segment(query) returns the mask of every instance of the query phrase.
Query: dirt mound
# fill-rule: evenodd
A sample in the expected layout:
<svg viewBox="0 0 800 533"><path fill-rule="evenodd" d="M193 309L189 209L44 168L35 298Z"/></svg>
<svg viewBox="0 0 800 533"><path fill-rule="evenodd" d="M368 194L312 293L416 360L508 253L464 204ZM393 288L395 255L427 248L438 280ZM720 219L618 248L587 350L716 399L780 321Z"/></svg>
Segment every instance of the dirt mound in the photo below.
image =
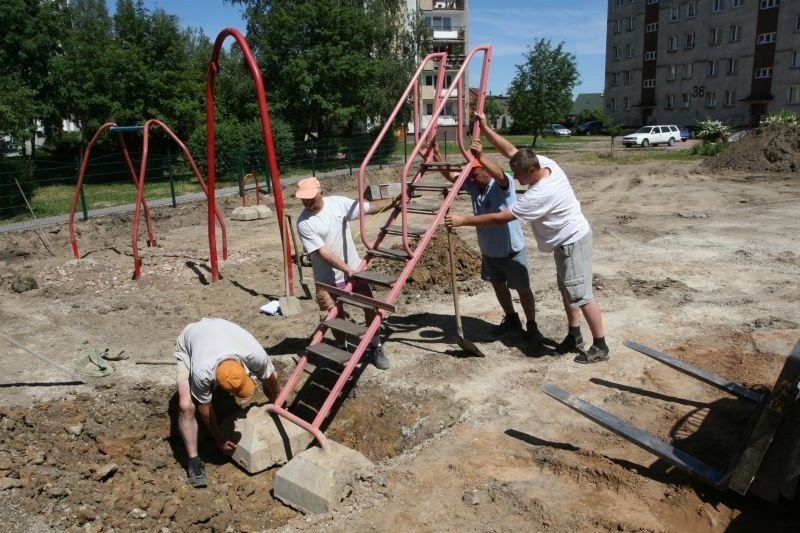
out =
<svg viewBox="0 0 800 533"><path fill-rule="evenodd" d="M714 171L721 170L731 170L753 172L777 172L781 173L796 172L800 169L800 125L779 124L754 129L739 140L730 144L720 155L706 159L701 166Z"/></svg>

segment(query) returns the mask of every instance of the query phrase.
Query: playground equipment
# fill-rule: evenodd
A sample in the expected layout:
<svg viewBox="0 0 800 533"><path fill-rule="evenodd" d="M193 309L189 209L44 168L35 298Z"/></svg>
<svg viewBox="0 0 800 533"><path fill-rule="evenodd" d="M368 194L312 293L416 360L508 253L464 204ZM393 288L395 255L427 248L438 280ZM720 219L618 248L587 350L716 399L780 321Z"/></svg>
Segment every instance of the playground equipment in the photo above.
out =
<svg viewBox="0 0 800 533"><path fill-rule="evenodd" d="M467 90L464 75L474 57L482 53L480 86L475 110L483 112L492 47L485 45L475 48L468 54L449 87L443 88L447 58L446 52L431 53L422 61L360 166L358 178L359 200L365 200L365 172L373 156L405 106L410 102L413 107L414 147L400 173L400 201L388 213L388 217L375 236L369 235L362 211L359 221L361 239L366 249L365 257L352 277L389 291L383 298L367 297L353 292L350 282L343 288L316 283L335 297L336 304L316 329L292 373L273 404L267 408L274 422L273 435L279 455L291 460L277 473L274 490L276 497L298 508L313 512L329 511L336 503L336 468L363 465L366 460L360 454L328 440L322 431L363 368L363 357L387 316L395 310L395 302L474 165L474 158L465 145L463 128L458 129L458 145L465 162L456 164L434 162L430 140L435 139L438 120L451 94L457 89L458 124L465 124L464 109ZM430 63L437 74L436 101L430 123L424 131L420 128L420 79ZM251 472L272 466L247 449L249 444L239 444L234 459ZM344 318L345 305L375 310L375 317L365 327ZM354 348L352 352L338 348L322 340L329 329L342 332ZM395 275L369 270L370 263L377 257L386 259L397 267ZM436 177L443 169L459 174L453 183L424 179L431 169ZM285 404L307 373L311 373L297 393L291 406ZM305 440L294 431L288 431L287 426L297 426L307 432ZM321 446L293 455L312 440ZM438 195L426 202L422 196L426 191ZM412 226L417 218L424 221L421 227ZM243 433L252 436L258 432L252 428ZM421 162L415 171L411 167L420 161ZM473 125L473 135L479 126Z"/></svg>
<svg viewBox="0 0 800 533"><path fill-rule="evenodd" d="M719 490L731 489L741 495L751 492L775 504L782 496L790 501L796 497L800 473L800 404L798 400L800 377L800 340L796 343L785 363L771 392L764 395L731 382L724 378L632 341L625 341L626 346L692 377L758 406L743 437L742 443L727 471L719 471L691 455L626 422L607 412L586 402L551 384L541 387L545 393L597 423L682 470L697 479Z"/></svg>
<svg viewBox="0 0 800 533"><path fill-rule="evenodd" d="M141 262L138 249L138 239L141 210L144 209L148 236L148 246L155 246L150 213L144 195L144 187L149 149L149 136L151 129L160 128L172 138L181 149L204 192L211 203L213 196L209 196L209 191L187 147L167 125L156 119L149 119L144 125L124 126L119 126L112 122L105 123L98 128L87 147L83 156L70 212L68 224L73 254L76 259L80 258L74 227L74 218L90 155L93 147L103 132L107 130L111 133L116 133L126 162L134 183L137 188L137 197L134 216L132 241L134 264L134 279L138 279L141 274ZM137 175L124 138L122 133L143 132L143 139L140 169ZM220 225L223 242L223 258L227 260L227 236L225 224L221 217L215 211L215 215Z"/></svg>

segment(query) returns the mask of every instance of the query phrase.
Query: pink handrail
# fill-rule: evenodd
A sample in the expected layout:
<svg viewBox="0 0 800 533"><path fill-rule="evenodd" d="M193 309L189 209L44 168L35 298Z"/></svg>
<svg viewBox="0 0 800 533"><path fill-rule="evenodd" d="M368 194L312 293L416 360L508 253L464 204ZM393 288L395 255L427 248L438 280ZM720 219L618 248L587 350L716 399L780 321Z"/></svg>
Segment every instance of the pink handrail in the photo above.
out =
<svg viewBox="0 0 800 533"><path fill-rule="evenodd" d="M116 123L108 122L101 125L93 136L84 152L78 176L75 193L72 202L68 221L68 225L73 255L77 260L79 257L79 252L74 227L74 218L90 155L92 148L96 143L102 133L107 129L117 127ZM138 186L138 179L126 145L120 131L118 137L126 162L134 183ZM141 201L145 211L149 242L151 246L155 243L153 235L151 218L149 209L143 197L142 196Z"/></svg>
<svg viewBox="0 0 800 533"><path fill-rule="evenodd" d="M219 272L216 249L216 237L214 229L214 219L216 207L214 202L216 181L214 128L215 106L214 90L216 75L219 69L218 59L223 43L228 36L232 36L240 48L253 78L258 103L266 156L268 163L282 245L284 268L289 281L289 296L293 295L293 273L291 269L291 245L285 234L283 213L284 205L280 180L264 86L260 70L246 41L239 31L233 28L225 28L217 36L208 67L206 89L206 117L208 184L209 193L208 214L208 232L212 280L218 280Z"/></svg>
<svg viewBox="0 0 800 533"><path fill-rule="evenodd" d="M137 201L134 214L132 237L132 245L134 264L134 279L139 279L141 275L141 263L138 250L138 240L140 213L140 198L143 203L144 193L144 185L146 174L146 166L149 155L149 134L151 128L159 127L165 131L175 142L180 147L206 196L210 199L208 188L202 177L200 172L188 149L176 134L165 124L161 121L156 119L150 119L144 124L142 156L139 177L137 183ZM228 255L227 246L227 234L225 222L215 209L216 217L220 225L223 243L223 259L226 260Z"/></svg>

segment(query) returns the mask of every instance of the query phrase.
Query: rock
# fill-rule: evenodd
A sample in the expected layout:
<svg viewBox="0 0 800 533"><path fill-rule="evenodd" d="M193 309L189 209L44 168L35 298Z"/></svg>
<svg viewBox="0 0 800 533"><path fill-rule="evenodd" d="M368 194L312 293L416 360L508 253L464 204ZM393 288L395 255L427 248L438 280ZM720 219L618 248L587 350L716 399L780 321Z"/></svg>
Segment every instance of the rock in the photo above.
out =
<svg viewBox="0 0 800 533"><path fill-rule="evenodd" d="M488 492L476 489L472 489L472 490L465 492L462 497L462 501L467 505L477 505L486 503L489 499Z"/></svg>
<svg viewBox="0 0 800 533"><path fill-rule="evenodd" d="M111 457L122 456L126 455L130 447L130 442L127 440L99 436L97 439L99 449L103 454Z"/></svg>
<svg viewBox="0 0 800 533"><path fill-rule="evenodd" d="M69 423L64 426L64 429L70 434L76 436L80 436L83 432L84 427L82 423L78 422Z"/></svg>
<svg viewBox="0 0 800 533"><path fill-rule="evenodd" d="M68 488L57 486L52 486L48 484L45 488L45 493L48 497L53 498L59 498L71 495L71 492Z"/></svg>
<svg viewBox="0 0 800 533"><path fill-rule="evenodd" d="M115 463L108 463L104 465L97 468L93 477L94 481L104 481L110 478L116 473L118 469L118 465Z"/></svg>
<svg viewBox="0 0 800 533"><path fill-rule="evenodd" d="M147 518L148 515L147 512L137 507L135 507L129 514L130 517L136 519L142 519Z"/></svg>
<svg viewBox="0 0 800 533"><path fill-rule="evenodd" d="M79 522L81 524L94 521L97 517L97 511L91 507L82 505L79 508L77 513Z"/></svg>
<svg viewBox="0 0 800 533"><path fill-rule="evenodd" d="M16 478L11 478L5 477L0 479L0 491L3 491L15 488L21 488L23 485L21 481Z"/></svg>

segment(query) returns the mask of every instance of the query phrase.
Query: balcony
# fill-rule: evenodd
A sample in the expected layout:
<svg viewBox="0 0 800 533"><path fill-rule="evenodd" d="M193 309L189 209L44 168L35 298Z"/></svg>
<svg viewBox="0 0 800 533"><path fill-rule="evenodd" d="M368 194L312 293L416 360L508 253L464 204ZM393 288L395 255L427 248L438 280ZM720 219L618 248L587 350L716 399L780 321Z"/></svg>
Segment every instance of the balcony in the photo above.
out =
<svg viewBox="0 0 800 533"><path fill-rule="evenodd" d="M448 0L434 0L433 5L433 10L451 10L464 11L464 0L454 0L456 1Z"/></svg>
<svg viewBox="0 0 800 533"><path fill-rule="evenodd" d="M433 40L463 40L465 27L455 26L439 26L435 25L430 27L433 32Z"/></svg>

